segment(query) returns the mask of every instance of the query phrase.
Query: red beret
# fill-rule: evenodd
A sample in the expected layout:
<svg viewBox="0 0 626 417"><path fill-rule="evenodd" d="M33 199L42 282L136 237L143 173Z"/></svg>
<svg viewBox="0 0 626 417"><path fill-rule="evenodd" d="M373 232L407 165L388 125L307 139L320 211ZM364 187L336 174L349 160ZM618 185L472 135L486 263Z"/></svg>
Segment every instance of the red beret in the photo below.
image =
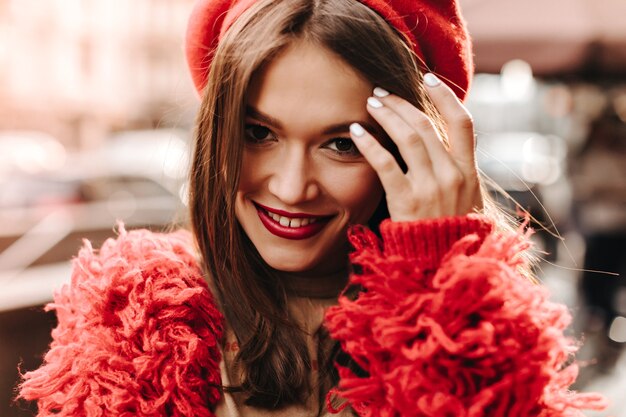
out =
<svg viewBox="0 0 626 417"><path fill-rule="evenodd" d="M474 69L471 42L457 0L358 0L363 4L375 11L405 36L405 40L413 49L422 62L422 69L436 74L453 89L459 98L464 99L470 84ZM189 20L185 45L187 60L196 89L200 94L207 82L207 76L213 51L224 33L231 25L255 0L197 0Z"/></svg>

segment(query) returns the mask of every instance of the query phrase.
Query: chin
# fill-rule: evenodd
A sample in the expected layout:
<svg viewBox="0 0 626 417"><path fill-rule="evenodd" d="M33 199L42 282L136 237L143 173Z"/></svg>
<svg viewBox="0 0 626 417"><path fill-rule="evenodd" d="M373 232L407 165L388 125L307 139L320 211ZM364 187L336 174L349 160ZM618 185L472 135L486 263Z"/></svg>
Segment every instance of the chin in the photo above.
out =
<svg viewBox="0 0 626 417"><path fill-rule="evenodd" d="M316 259L305 259L300 255L292 253L284 253L280 254L272 253L261 253L260 254L262 258L268 266L275 270L285 272L304 272L316 269L316 267L320 262Z"/></svg>

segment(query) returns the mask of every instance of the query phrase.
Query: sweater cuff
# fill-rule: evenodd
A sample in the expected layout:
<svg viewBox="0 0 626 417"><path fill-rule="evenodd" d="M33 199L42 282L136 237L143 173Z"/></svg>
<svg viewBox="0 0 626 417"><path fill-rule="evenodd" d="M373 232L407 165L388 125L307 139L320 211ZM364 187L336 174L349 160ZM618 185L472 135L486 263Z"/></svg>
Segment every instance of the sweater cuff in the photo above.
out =
<svg viewBox="0 0 626 417"><path fill-rule="evenodd" d="M400 255L408 260L416 261L421 268L428 270L437 269L442 259L456 241L470 234L477 234L481 241L493 228L491 221L483 215L473 213L462 216L446 217L405 222L394 222L389 219L384 220L380 226L380 231L383 241L385 255Z"/></svg>

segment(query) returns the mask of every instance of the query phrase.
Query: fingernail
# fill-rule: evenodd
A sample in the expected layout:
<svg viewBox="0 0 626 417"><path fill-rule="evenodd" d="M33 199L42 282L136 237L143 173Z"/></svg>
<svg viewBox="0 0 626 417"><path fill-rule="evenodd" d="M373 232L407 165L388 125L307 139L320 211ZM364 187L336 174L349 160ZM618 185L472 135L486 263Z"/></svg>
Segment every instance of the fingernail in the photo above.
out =
<svg viewBox="0 0 626 417"><path fill-rule="evenodd" d="M350 131L354 136L359 137L363 136L365 133L365 129L358 123L352 123L350 126Z"/></svg>
<svg viewBox="0 0 626 417"><path fill-rule="evenodd" d="M378 97L385 97L389 95L390 93L386 90L382 88L379 87L375 87L373 91L374 95Z"/></svg>
<svg viewBox="0 0 626 417"><path fill-rule="evenodd" d="M369 104L372 108L376 108L377 109L383 107L383 103L381 102L377 99L373 97L369 97L367 100L368 106Z"/></svg>
<svg viewBox="0 0 626 417"><path fill-rule="evenodd" d="M435 87L439 85L441 82L441 80L433 74L432 73L428 73L424 75L424 82L427 86L431 87Z"/></svg>

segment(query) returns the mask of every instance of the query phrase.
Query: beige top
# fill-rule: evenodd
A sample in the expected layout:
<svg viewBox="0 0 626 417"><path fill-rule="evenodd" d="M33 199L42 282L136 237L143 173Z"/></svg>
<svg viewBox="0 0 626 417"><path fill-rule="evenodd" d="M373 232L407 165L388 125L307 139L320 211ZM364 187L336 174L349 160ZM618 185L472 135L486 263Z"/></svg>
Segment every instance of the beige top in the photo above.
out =
<svg viewBox="0 0 626 417"><path fill-rule="evenodd" d="M238 394L224 393L215 411L216 417L316 417L319 406L317 402L319 397L318 392L313 392L306 406L291 406L275 411L270 411L251 407L244 404L244 398ZM312 360L316 361L318 338L318 331L323 321L324 310L331 305L336 304L336 298L309 298L292 296L289 301L289 308L291 312L307 331L307 343ZM234 358L236 350L228 348L233 345L227 343L222 362L220 364L223 385L228 385L237 377L228 373L225 364ZM338 414L323 413L324 417L331 416L352 417L353 413L347 408Z"/></svg>

